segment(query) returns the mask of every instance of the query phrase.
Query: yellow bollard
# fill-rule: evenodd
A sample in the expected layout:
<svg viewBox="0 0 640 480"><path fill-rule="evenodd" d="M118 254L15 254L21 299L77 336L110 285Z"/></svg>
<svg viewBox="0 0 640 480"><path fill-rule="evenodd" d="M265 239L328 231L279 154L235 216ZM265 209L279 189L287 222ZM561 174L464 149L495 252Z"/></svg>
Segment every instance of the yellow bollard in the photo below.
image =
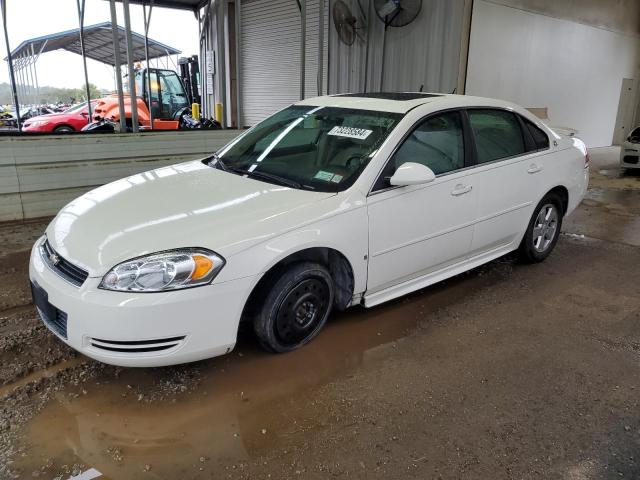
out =
<svg viewBox="0 0 640 480"><path fill-rule="evenodd" d="M191 107L192 113L192 117L197 120L201 119L200 118L200 105L197 103L193 103Z"/></svg>
<svg viewBox="0 0 640 480"><path fill-rule="evenodd" d="M221 103L216 103L215 106L215 120L222 124L223 114L223 107Z"/></svg>

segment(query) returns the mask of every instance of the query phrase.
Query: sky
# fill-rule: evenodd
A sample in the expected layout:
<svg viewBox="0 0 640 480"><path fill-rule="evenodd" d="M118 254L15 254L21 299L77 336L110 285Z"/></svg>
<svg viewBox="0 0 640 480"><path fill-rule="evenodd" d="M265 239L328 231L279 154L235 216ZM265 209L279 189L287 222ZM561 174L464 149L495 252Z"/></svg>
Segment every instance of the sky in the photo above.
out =
<svg viewBox="0 0 640 480"><path fill-rule="evenodd" d="M76 0L7 0L7 27L12 51L24 40L79 27ZM153 39L182 51L183 57L199 53L198 24L193 12L154 7L152 12L149 38ZM84 76L81 56L61 50L42 54L36 64L39 84L57 87L77 88L84 84ZM102 89L115 90L113 68L87 58L89 81ZM110 21L109 2L104 0L86 0L85 15L85 26ZM142 7L138 5L130 5L132 30L144 34L144 24ZM5 58L7 52L4 37L4 32L0 32L0 59ZM0 83L9 81L9 74L6 61L0 71ZM116 3L118 24L124 27L124 17L121 4Z"/></svg>

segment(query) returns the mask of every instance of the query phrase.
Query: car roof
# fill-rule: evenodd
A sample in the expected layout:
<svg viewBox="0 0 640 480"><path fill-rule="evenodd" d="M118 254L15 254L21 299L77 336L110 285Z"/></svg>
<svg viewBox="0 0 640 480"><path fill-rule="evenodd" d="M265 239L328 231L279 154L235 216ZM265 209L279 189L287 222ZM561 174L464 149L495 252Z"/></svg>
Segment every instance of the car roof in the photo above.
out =
<svg viewBox="0 0 640 480"><path fill-rule="evenodd" d="M404 114L417 107L424 105L437 103L438 109L480 106L504 108L521 110L519 107L509 102L487 98L462 95L416 92L375 92L371 93L353 93L323 96L305 99L294 105L327 106L399 113Z"/></svg>

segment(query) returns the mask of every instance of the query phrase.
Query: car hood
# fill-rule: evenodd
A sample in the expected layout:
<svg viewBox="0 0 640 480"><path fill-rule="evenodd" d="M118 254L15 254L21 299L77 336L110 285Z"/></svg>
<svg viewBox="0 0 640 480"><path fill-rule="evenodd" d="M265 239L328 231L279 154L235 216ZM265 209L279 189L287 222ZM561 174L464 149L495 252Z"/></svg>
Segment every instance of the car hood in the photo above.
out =
<svg viewBox="0 0 640 480"><path fill-rule="evenodd" d="M74 200L62 209L47 228L47 237L53 248L66 259L86 269L90 276L101 276L118 263L141 255L183 247L202 247L211 249L226 257L308 220L309 212L304 208L335 195L294 189L259 181L211 168L198 160L142 173L99 187Z"/></svg>

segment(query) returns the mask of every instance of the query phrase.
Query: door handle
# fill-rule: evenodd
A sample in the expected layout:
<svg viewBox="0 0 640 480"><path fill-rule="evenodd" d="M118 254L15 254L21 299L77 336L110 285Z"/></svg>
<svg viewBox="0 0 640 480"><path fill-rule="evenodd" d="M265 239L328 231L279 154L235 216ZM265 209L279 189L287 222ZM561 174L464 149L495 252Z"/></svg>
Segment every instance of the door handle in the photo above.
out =
<svg viewBox="0 0 640 480"><path fill-rule="evenodd" d="M533 174L537 173L543 170L543 166L542 166L535 164L531 164L528 169L526 173Z"/></svg>
<svg viewBox="0 0 640 480"><path fill-rule="evenodd" d="M452 189L451 195L455 196L459 196L467 193L471 191L473 186L469 185L457 184L453 190Z"/></svg>

